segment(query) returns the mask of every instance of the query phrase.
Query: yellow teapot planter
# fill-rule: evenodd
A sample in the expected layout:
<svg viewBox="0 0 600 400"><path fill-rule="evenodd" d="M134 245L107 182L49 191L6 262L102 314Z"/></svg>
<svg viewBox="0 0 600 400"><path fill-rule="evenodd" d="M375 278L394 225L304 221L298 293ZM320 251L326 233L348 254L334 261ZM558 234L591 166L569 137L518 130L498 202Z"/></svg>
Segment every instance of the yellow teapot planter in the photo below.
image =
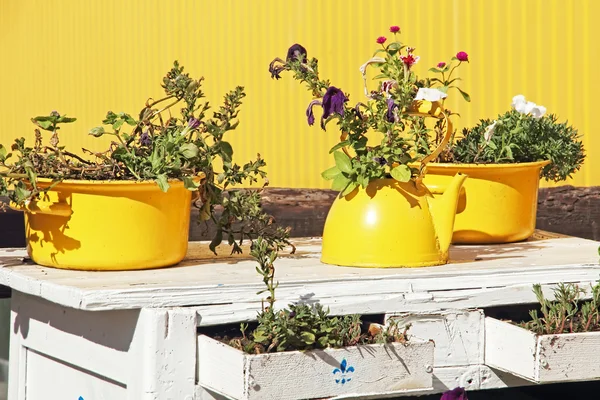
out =
<svg viewBox="0 0 600 400"><path fill-rule="evenodd" d="M357 267L420 267L447 264L457 204L461 187L467 176L458 172L446 187L445 192L440 198L435 198L422 181L420 176L415 180L404 183L391 179L374 180L364 189L360 187L343 197L338 197L333 203L326 220L323 234L322 255L321 261L328 264ZM435 158L447 143L452 133L452 125L437 102L418 101L413 103L413 107L409 111L410 115L429 116L446 119L446 130L443 140L435 151L421 161L421 173L428 161Z"/></svg>
<svg viewBox="0 0 600 400"><path fill-rule="evenodd" d="M423 181L435 195L441 193L452 183L453 176L458 173L463 173L469 176L459 199L452 243L467 244L508 243L524 240L531 236L535 229L540 171L549 161L506 164L454 164L432 163L427 166L427 174Z"/></svg>
<svg viewBox="0 0 600 400"><path fill-rule="evenodd" d="M176 264L184 258L187 251L192 192L184 188L183 182L175 180L170 182L170 188L166 193L161 191L155 182L65 180L52 188L38 200L31 200L24 206L10 205L15 209L24 211L27 246L27 251L32 260L38 264L56 268L86 270L127 270L157 268ZM51 181L47 179L39 179L38 187L48 187Z"/></svg>

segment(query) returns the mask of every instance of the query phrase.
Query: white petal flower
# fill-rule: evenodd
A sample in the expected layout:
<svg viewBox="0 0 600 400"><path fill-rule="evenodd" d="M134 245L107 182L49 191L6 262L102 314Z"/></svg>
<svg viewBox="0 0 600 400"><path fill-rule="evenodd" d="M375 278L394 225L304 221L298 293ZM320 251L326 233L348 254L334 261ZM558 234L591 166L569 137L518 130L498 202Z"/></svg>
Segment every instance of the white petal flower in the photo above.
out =
<svg viewBox="0 0 600 400"><path fill-rule="evenodd" d="M543 106L535 106L530 112L530 113L534 119L535 118L538 119L544 116L546 112L546 108Z"/></svg>
<svg viewBox="0 0 600 400"><path fill-rule="evenodd" d="M513 97L511 106L513 107L511 108L517 109L517 105L526 103L526 100L524 95L517 95Z"/></svg>
<svg viewBox="0 0 600 400"><path fill-rule="evenodd" d="M489 142L495 131L496 126L498 121L496 119L493 123L486 127L484 134L484 139L487 141L485 142Z"/></svg>
<svg viewBox="0 0 600 400"><path fill-rule="evenodd" d="M447 97L447 94L437 89L433 88L420 88L415 96L415 100L424 100L432 102L438 101Z"/></svg>
<svg viewBox="0 0 600 400"><path fill-rule="evenodd" d="M537 106L538 105L533 102L529 101L525 104L523 114L531 114L532 112Z"/></svg>

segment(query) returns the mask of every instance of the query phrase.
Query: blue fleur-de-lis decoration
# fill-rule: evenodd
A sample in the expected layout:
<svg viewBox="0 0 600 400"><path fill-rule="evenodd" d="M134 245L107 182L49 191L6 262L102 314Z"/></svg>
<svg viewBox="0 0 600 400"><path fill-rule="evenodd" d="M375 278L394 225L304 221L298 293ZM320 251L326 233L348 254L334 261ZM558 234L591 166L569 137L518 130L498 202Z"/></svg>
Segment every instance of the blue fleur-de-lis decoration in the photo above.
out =
<svg viewBox="0 0 600 400"><path fill-rule="evenodd" d="M81 396L80 395L78 400L83 400L85 399Z"/></svg>
<svg viewBox="0 0 600 400"><path fill-rule="evenodd" d="M335 382L338 383L344 384L351 381L351 373L355 372L354 366L348 366L346 359L343 359L340 364L340 367L333 370L333 374L335 378Z"/></svg>

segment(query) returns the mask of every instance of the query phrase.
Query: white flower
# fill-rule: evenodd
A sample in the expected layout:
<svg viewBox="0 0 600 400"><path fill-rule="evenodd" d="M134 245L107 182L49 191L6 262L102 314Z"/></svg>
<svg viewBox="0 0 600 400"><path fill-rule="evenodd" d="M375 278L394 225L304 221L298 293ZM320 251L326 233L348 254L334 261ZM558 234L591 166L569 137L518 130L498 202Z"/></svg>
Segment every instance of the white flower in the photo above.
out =
<svg viewBox="0 0 600 400"><path fill-rule="evenodd" d="M546 112L546 108L543 106L535 106L530 112L533 118L539 119L539 118L543 117Z"/></svg>
<svg viewBox="0 0 600 400"><path fill-rule="evenodd" d="M489 142L495 131L496 126L498 121L496 119L493 123L486 127L484 134L484 139L487 141L485 142Z"/></svg>
<svg viewBox="0 0 600 400"><path fill-rule="evenodd" d="M513 97L511 106L513 107L511 108L517 109L517 105L526 103L526 100L524 95L517 95Z"/></svg>
<svg viewBox="0 0 600 400"><path fill-rule="evenodd" d="M415 96L415 100L424 100L432 102L438 101L447 97L447 94L437 89L433 88L420 88Z"/></svg>
<svg viewBox="0 0 600 400"><path fill-rule="evenodd" d="M385 59L381 57L373 57L364 64L359 68L362 75L365 75L367 66L374 63L385 63Z"/></svg>

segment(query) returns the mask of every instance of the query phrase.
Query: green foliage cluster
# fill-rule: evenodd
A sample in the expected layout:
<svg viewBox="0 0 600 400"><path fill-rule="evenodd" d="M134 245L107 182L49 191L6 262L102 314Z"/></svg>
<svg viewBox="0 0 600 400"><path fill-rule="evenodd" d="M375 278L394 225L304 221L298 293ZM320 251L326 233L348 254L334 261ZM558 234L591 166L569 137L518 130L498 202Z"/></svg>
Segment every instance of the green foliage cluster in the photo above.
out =
<svg viewBox="0 0 600 400"><path fill-rule="evenodd" d="M295 79L305 84L315 99L307 108L308 125L314 124L313 107L320 105L323 109L322 128L326 129L328 123L334 119L343 135L340 142L328 151L334 155L335 165L322 173L323 178L332 181L332 188L344 196L360 186L364 188L375 179L393 178L401 182L407 182L416 177L420 171L410 165L423 158L416 141L423 140L423 117L409 115L408 110L412 104L419 88L435 88L445 93L450 89L457 89L468 102L470 96L457 87L458 78L452 78L452 73L463 62L454 57L451 63L431 70L441 77L420 80L411 68L419 59L411 47L396 40L383 44L387 39L382 37L381 46L367 63L361 67L367 100L350 106L349 96L326 80L319 78L317 58L308 59L305 48L297 44L290 47L286 61L277 58L269 65L272 77L279 78L282 71L291 71ZM369 91L367 87L366 68L374 65L379 73L372 78L377 82L377 89ZM379 132L381 136L380 140L367 138L368 132ZM397 39L399 30L391 30Z"/></svg>
<svg viewBox="0 0 600 400"><path fill-rule="evenodd" d="M203 98L202 83L204 78L192 79L176 61L161 82L165 96L157 100L149 99L137 115L108 111L101 125L90 130L89 134L95 137L109 136L113 139L107 151L95 152L83 149L85 158L66 150L59 142L59 130L62 124L71 123L76 120L54 111L48 116L32 118L35 125L35 142L32 147L26 146L24 137L16 139L10 151L0 144L0 196L9 196L11 201L21 204L37 196L65 179L155 181L162 191L167 191L172 180L182 180L187 189L199 192L200 221L212 220L217 227L215 236L210 246L213 252L223 240L227 240L235 252L241 252L242 241L260 236L280 250L287 242L289 231L273 224L272 218L260 210L260 192L254 190L234 189L235 185L266 179L265 162L260 156L242 165L233 162L233 147L225 139L226 134L238 126L239 109L245 96L244 89L239 86L227 93L221 106L208 117L210 106ZM37 183L38 178L49 178L53 182L49 188L40 188ZM180 105L180 115L176 116L170 111ZM222 165L222 171L216 171L216 165Z"/></svg>
<svg viewBox="0 0 600 400"><path fill-rule="evenodd" d="M408 327L400 328L396 323L391 323L386 327L372 334L366 330L359 316L355 315L336 317L329 315L329 310L324 308L318 303L313 306L306 304L291 304L286 308L278 311L274 310L276 282L274 278L275 272L274 263L277 258L277 251L264 240L260 238L253 242L251 254L258 262L257 271L262 277L266 288L256 294L268 293L267 304L258 315L258 326L251 332L247 334L247 324L241 324L241 337L232 339L222 338L232 346L251 354L297 350L303 350L333 348L338 348L360 344L397 342L406 343L407 339L406 334Z"/></svg>
<svg viewBox="0 0 600 400"><path fill-rule="evenodd" d="M557 334L596 331L600 330L600 282L591 287L591 299L588 301L583 301L581 297L586 292L574 283L560 283L553 290L554 300L550 300L544 297L542 290L541 285L537 284L533 286L533 290L541 307L541 315L535 310L530 311L531 320L522 323L519 325L538 334Z"/></svg>
<svg viewBox="0 0 600 400"><path fill-rule="evenodd" d="M569 177L581 167L585 157L583 144L576 130L566 122L558 122L557 116L552 114L537 118L512 110L498 116L492 132L485 133L495 122L488 119L483 119L473 127L464 129L461 137L449 146L449 151L444 154L445 160L460 163L517 163L550 160L550 164L544 167L540 175L550 181L562 181Z"/></svg>

